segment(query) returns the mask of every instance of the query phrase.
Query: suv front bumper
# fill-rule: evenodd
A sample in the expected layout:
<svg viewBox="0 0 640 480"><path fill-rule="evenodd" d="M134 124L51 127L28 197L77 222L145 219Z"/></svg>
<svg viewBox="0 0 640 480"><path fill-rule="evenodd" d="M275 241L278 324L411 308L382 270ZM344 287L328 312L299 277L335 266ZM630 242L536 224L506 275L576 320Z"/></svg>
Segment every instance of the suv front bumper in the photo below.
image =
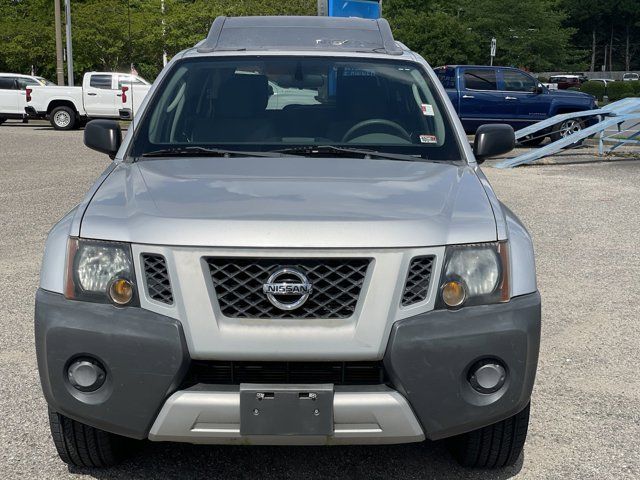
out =
<svg viewBox="0 0 640 480"><path fill-rule="evenodd" d="M66 300L62 295L39 290L36 297L35 329L38 364L44 395L51 409L83 423L118 434L141 439L181 441L196 443L266 443L270 444L365 443L398 443L443 438L486 426L513 415L525 407L529 401L535 376L540 338L540 298L538 293L512 299L509 303L465 308L456 311L433 311L396 322L393 326L384 360L390 379L389 385L334 387L334 435L328 437L300 436L246 438L239 434L240 400L238 386L199 385L179 391L190 360L181 324L177 320L138 308L119 308L109 305ZM497 358L507 367L507 380L503 388L492 395L481 394L472 389L467 380L469 367L482 358ZM84 393L74 389L67 379L66 370L71 361L82 356L90 356L100 361L107 371L107 381L96 392Z"/></svg>

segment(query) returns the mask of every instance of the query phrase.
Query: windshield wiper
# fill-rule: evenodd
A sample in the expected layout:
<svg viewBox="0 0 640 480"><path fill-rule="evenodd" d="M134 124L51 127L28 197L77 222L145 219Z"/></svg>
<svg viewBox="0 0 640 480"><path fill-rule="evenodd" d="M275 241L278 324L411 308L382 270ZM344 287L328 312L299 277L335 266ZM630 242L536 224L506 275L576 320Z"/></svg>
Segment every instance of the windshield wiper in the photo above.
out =
<svg viewBox="0 0 640 480"><path fill-rule="evenodd" d="M184 156L204 156L227 157L235 156L252 157L280 157L284 154L277 152L243 151L232 150L216 148L210 148L198 146L184 146L180 147L174 147L143 153L141 157L161 157Z"/></svg>
<svg viewBox="0 0 640 480"><path fill-rule="evenodd" d="M342 156L349 156L353 157L354 155L361 156L365 158L374 158L395 160L404 161L414 161L427 160L428 158L418 155L399 154L383 152L368 149L344 147L339 147L331 145L315 145L311 146L303 146L293 147L277 150L273 150L272 152L285 154L305 156L327 155Z"/></svg>

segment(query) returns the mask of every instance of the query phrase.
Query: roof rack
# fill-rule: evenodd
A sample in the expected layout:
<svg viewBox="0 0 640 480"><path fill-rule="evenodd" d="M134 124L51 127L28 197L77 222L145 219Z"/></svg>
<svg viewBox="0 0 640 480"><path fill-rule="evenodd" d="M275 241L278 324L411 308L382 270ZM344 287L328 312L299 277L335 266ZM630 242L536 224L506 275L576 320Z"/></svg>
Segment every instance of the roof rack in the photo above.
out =
<svg viewBox="0 0 640 480"><path fill-rule="evenodd" d="M214 21L206 39L195 46L199 53L209 53L217 51L245 51L278 49L293 50L343 51L381 53L392 55L403 55L403 50L394 40L389 23L384 19L376 19L300 16L229 17L219 16Z"/></svg>

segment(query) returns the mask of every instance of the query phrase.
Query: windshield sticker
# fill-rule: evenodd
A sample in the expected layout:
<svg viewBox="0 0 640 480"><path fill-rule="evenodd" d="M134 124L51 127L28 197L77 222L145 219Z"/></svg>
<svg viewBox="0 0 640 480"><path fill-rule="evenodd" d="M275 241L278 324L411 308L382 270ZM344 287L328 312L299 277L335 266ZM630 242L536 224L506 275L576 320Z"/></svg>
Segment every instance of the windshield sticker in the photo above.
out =
<svg viewBox="0 0 640 480"><path fill-rule="evenodd" d="M423 103L422 105L421 103L421 108L423 115L428 116L434 116L434 110L432 105Z"/></svg>
<svg viewBox="0 0 640 480"><path fill-rule="evenodd" d="M420 141L421 143L430 144L436 144L437 142L437 137L434 135L420 135Z"/></svg>

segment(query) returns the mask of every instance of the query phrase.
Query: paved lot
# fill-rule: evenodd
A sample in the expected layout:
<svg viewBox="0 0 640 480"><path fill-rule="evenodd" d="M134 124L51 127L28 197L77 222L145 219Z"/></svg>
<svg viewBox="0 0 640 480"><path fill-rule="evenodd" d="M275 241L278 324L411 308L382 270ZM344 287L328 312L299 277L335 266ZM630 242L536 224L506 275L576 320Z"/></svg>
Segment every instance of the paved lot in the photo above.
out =
<svg viewBox="0 0 640 480"><path fill-rule="evenodd" d="M507 171L485 168L501 199L518 213L534 234L543 304L543 340L538 377L533 399L532 422L525 453L515 468L499 472L471 472L457 467L440 444L381 447L277 448L209 447L182 445L149 444L128 463L109 472L71 471L59 461L49 437L44 403L38 382L33 344L33 303L45 237L51 225L75 204L108 163L108 159L83 147L81 132L55 132L45 125L9 123L0 127L0 287L3 299L0 303L0 469L3 478L216 478L296 478L319 479L387 478L558 479L625 479L640 478L640 377L638 373L640 310L640 198L640 161L540 166Z"/></svg>

